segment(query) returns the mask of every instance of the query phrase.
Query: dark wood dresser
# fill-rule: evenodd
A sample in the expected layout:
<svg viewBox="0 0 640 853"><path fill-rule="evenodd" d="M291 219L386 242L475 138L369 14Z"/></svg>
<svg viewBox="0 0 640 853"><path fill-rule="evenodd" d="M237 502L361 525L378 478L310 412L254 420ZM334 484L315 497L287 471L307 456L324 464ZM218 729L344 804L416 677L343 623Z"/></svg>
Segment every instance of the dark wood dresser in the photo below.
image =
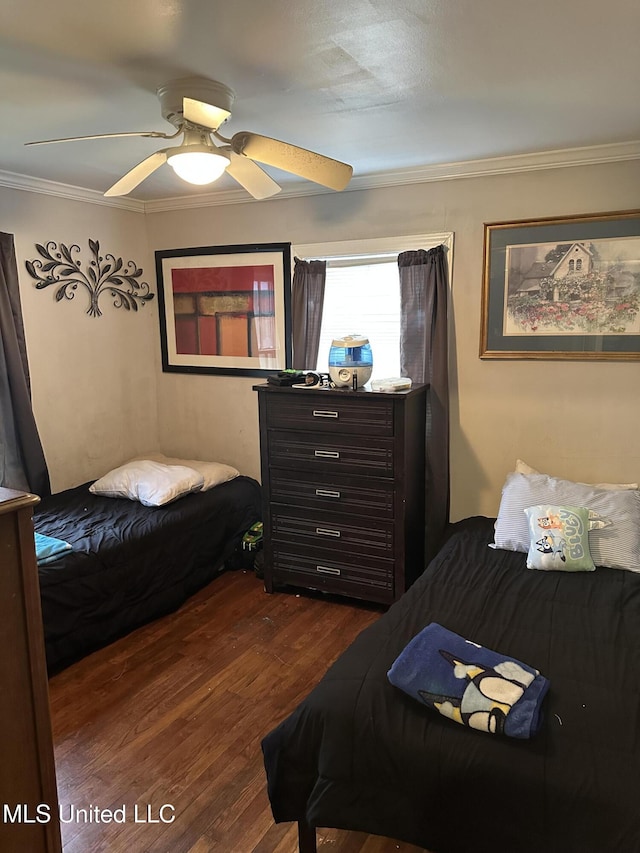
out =
<svg viewBox="0 0 640 853"><path fill-rule="evenodd" d="M426 384L404 392L307 388L300 389L261 385L253 387L258 392L259 406L263 500L265 589L270 593L279 585L316 589L389 605L396 600L424 569L424 500Z"/></svg>
<svg viewBox="0 0 640 853"><path fill-rule="evenodd" d="M59 818L49 706L48 685L32 517L33 506L39 502L39 497L0 487L0 597L2 618L0 622L0 740L1 747L0 794L4 811L0 825L0 851L31 853L61 853Z"/></svg>

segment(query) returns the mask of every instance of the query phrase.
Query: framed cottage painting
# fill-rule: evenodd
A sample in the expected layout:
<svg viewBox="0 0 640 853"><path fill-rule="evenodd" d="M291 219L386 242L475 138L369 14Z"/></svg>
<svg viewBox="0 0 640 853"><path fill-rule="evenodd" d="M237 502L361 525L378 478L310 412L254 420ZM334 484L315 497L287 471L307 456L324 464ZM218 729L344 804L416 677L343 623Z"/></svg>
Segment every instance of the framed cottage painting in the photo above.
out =
<svg viewBox="0 0 640 853"><path fill-rule="evenodd" d="M485 224L480 357L487 359L640 359L640 210L553 219Z"/></svg>
<svg viewBox="0 0 640 853"><path fill-rule="evenodd" d="M163 372L227 374L261 376L289 367L291 360L291 321L290 316L291 268L289 243L268 243L177 249L156 252L162 358Z"/></svg>

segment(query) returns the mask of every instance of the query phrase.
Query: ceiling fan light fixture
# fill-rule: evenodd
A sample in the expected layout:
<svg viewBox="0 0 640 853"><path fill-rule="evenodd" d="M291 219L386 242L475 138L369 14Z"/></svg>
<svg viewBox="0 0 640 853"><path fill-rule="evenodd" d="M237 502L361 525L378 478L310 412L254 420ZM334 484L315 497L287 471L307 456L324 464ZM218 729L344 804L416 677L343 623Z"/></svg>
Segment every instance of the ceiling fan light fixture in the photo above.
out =
<svg viewBox="0 0 640 853"><path fill-rule="evenodd" d="M223 173L229 164L229 159L222 154L212 150L207 146L201 146L200 150L178 150L174 153L168 154L168 162L179 177L189 183L197 185L205 185L215 182ZM193 149L197 146L189 146Z"/></svg>
<svg viewBox="0 0 640 853"><path fill-rule="evenodd" d="M120 132L44 140L25 144L33 145L115 137L145 137L173 139L182 133L183 139L181 144L156 151L137 164L103 193L106 197L127 195L168 162L181 179L193 185L207 185L217 180L225 171L255 199L270 198L282 189L259 164L270 166L336 191L344 189L351 179L353 170L350 165L295 145L248 131L239 131L229 138L219 133L219 127L230 117L235 95L233 90L219 82L197 77L184 77L167 83L157 89L162 115L176 130L172 135L160 131ZM215 145L212 136L224 143L222 147Z"/></svg>

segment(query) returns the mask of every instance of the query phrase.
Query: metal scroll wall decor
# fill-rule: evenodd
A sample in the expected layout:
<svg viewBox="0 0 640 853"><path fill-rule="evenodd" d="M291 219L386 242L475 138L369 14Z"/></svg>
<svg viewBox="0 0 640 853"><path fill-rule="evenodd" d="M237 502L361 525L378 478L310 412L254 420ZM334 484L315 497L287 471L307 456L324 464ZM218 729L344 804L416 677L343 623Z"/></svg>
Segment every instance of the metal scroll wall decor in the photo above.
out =
<svg viewBox="0 0 640 853"><path fill-rule="evenodd" d="M132 261L126 262L110 253L101 255L99 240L88 239L91 258L83 271L81 260L77 257L81 250L77 244L67 245L50 241L44 244L35 244L40 257L26 263L26 268L30 276L36 280L36 289L55 288L55 302L74 298L79 286L87 291L90 302L87 314L94 317L102 316L99 304L99 298L105 294L112 296L114 307L137 311L139 305L143 306L154 297L147 282L139 281L144 271Z"/></svg>

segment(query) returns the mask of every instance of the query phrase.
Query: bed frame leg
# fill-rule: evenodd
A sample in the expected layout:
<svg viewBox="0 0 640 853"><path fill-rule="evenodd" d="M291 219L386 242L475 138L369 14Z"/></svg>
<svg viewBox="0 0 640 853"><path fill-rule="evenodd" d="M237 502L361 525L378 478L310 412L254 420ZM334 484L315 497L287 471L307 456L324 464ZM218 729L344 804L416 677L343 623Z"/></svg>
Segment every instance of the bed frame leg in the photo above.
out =
<svg viewBox="0 0 640 853"><path fill-rule="evenodd" d="M316 833L315 828L310 826L306 821L300 820L298 823L298 837L299 853L317 853L316 838Z"/></svg>

